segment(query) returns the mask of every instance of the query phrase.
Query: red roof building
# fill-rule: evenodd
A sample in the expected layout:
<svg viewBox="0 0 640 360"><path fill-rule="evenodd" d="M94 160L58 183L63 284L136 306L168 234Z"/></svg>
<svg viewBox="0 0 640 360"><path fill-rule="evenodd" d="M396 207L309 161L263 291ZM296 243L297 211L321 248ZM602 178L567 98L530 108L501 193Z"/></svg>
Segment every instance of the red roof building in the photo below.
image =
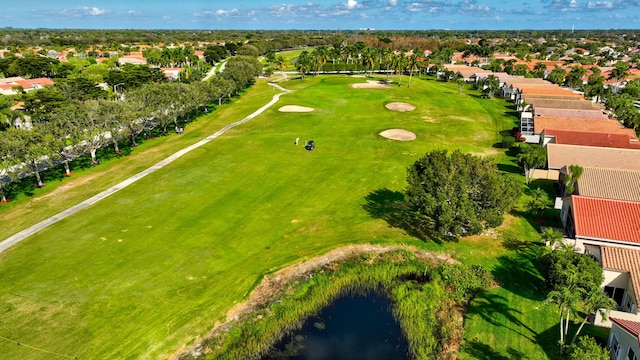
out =
<svg viewBox="0 0 640 360"><path fill-rule="evenodd" d="M541 136L541 140L545 146L548 143L604 147L619 148L636 149L640 149L640 143L636 137L631 138L629 133L618 133L596 132L579 131L550 129L543 129Z"/></svg>
<svg viewBox="0 0 640 360"><path fill-rule="evenodd" d="M604 244L617 244L636 247L640 246L640 202L636 202L597 198L573 195L564 201L561 215L566 233L571 238L576 239L576 243L580 241L595 241Z"/></svg>

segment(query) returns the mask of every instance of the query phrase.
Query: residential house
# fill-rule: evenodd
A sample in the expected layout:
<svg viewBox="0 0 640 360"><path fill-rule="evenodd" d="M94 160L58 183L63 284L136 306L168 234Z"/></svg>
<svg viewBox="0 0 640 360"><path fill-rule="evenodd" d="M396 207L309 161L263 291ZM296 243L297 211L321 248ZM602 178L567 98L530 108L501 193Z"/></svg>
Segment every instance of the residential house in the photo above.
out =
<svg viewBox="0 0 640 360"><path fill-rule="evenodd" d="M612 326L609 336L607 348L609 349L611 360L640 360L640 322L620 319L616 318L611 318Z"/></svg>

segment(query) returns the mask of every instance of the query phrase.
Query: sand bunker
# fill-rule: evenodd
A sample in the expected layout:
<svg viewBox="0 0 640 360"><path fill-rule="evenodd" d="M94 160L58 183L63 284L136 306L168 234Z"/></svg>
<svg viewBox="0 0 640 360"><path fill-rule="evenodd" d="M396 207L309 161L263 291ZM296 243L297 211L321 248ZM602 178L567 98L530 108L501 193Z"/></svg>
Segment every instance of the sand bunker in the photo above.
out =
<svg viewBox="0 0 640 360"><path fill-rule="evenodd" d="M358 83L352 84L353 89L354 88L387 88L391 87L387 84L378 80L367 80L367 82L365 83Z"/></svg>
<svg viewBox="0 0 640 360"><path fill-rule="evenodd" d="M390 110L401 112L412 111L416 109L417 108L413 105L408 103L400 102L391 102L393 103L386 104L385 107Z"/></svg>
<svg viewBox="0 0 640 360"><path fill-rule="evenodd" d="M279 108L280 113L281 112L310 112L314 111L314 108L307 107L295 105L286 105Z"/></svg>
<svg viewBox="0 0 640 360"><path fill-rule="evenodd" d="M388 139L400 141L411 141L416 139L416 134L413 133L409 131L401 129L389 129L380 133L379 135Z"/></svg>

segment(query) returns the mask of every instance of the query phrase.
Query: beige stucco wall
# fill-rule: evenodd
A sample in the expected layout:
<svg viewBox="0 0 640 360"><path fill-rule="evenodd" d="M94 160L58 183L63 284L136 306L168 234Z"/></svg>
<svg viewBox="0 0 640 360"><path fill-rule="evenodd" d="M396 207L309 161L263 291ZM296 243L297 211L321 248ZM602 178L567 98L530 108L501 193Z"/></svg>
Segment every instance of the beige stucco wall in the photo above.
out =
<svg viewBox="0 0 640 360"><path fill-rule="evenodd" d="M638 343L638 338L628 333L628 332L617 325L614 325L609 336L607 347L609 350L611 347L612 339L614 335L620 345L620 350L617 358L611 360L622 360L626 359L627 354L630 347L634 351L636 355L640 354L640 347Z"/></svg>

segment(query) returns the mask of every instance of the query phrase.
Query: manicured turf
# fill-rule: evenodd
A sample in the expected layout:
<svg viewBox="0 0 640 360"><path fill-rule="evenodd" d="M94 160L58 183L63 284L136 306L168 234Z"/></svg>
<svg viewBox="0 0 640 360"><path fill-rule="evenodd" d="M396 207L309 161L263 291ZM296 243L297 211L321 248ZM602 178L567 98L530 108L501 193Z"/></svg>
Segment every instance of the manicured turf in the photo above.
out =
<svg viewBox="0 0 640 360"><path fill-rule="evenodd" d="M262 274L351 242L409 243L435 251L447 251L459 259L499 269L511 257L531 266L527 259L493 237L466 239L456 243L439 244L419 242L370 214L363 208L368 194L381 189L399 193L405 186L405 168L430 149L443 148L496 156L502 168L515 172L513 161L492 145L500 140L499 132L515 125L504 100L484 100L473 94L457 94L457 85L413 78L411 88L394 86L388 89L353 89L348 84L365 79L337 76L288 81L281 85L294 91L267 112L83 212L53 226L0 255L0 335L36 347L85 359L164 358L206 333L236 303L242 300ZM20 201L0 211L2 222L1 238L107 187L229 123L239 120L267 102L275 92L260 82L232 106L226 106L188 127L184 135L155 140L161 143L127 157L77 175L75 187L59 198L60 184L53 184L42 193L51 195L40 201ZM539 297L524 296L508 286L496 289L497 296L523 299L505 303L493 312L518 318L520 311L536 319L540 317L520 307L540 306ZM0 340L0 353L10 358L50 359L52 355ZM506 341L474 337L480 347L503 343L524 354L538 345L514 341L520 335L505 331ZM404 128L417 134L418 141L398 142L379 137L377 133L390 128ZM492 332L494 321L482 314L470 314L471 333ZM536 236L531 224L514 217L507 226L526 241ZM414 112L398 113L384 109L385 102L406 101L418 107ZM281 113L276 110L286 104L314 107L313 113ZM537 334L556 324L544 317L542 323L527 325ZM301 141L315 139L316 151L305 151ZM298 136L302 145L293 145ZM483 308L479 302L471 310Z"/></svg>

